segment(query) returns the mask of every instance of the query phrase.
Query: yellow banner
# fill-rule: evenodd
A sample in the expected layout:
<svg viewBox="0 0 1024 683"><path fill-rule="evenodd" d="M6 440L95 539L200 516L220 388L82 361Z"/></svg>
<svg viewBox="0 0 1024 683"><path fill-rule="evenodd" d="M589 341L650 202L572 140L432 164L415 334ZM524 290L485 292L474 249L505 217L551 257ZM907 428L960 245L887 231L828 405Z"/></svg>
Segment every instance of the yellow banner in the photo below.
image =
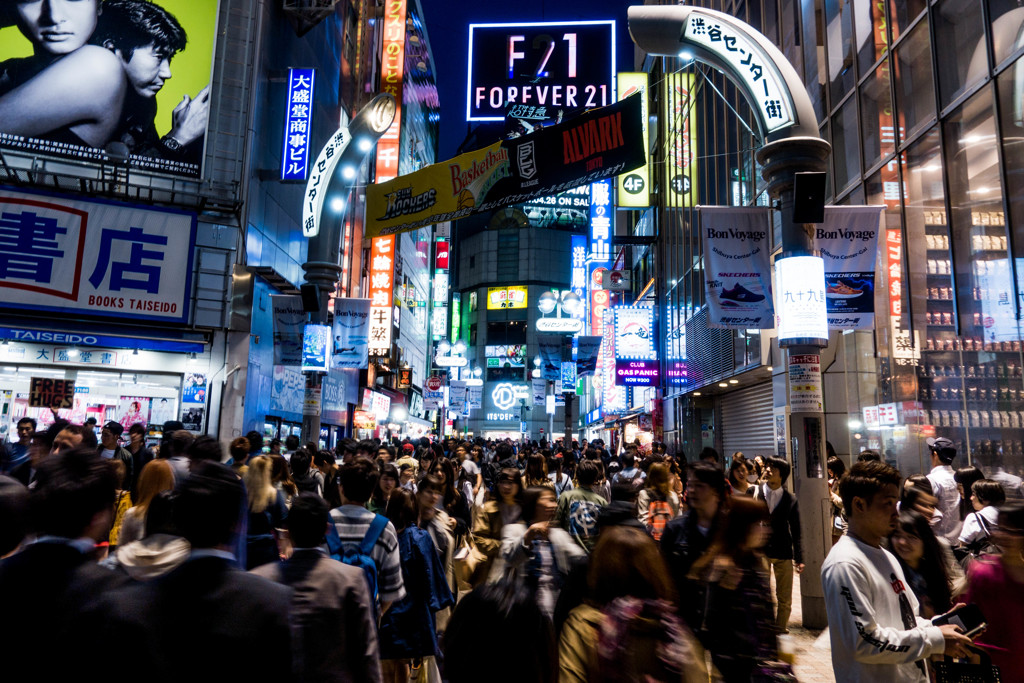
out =
<svg viewBox="0 0 1024 683"><path fill-rule="evenodd" d="M618 176L618 207L638 208L650 206L650 167L649 160L644 165L626 174ZM648 72L624 72L617 75L617 87L620 100L640 91L642 95L643 146L645 151L649 149L648 112L647 98Z"/></svg>
<svg viewBox="0 0 1024 683"><path fill-rule="evenodd" d="M668 201L668 207L691 207L697 205L697 163L696 133L697 119L695 99L695 76L691 73L674 73L665 75L663 99L667 134L665 149Z"/></svg>

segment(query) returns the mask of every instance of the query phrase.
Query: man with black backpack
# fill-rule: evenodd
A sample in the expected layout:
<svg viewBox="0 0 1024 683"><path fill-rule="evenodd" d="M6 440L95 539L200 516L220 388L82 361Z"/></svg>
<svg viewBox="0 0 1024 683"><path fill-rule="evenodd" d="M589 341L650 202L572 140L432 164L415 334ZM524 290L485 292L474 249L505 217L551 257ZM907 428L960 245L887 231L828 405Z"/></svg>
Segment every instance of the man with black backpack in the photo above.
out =
<svg viewBox="0 0 1024 683"><path fill-rule="evenodd" d="M380 477L375 463L367 458L358 457L341 468L339 476L341 488L342 505L330 511L331 523L328 529L327 541L332 557L352 566L360 567L365 572L371 595L376 603L378 616L386 612L392 603L403 598L406 593L402 577L397 535L393 526L387 518L369 511L366 507Z"/></svg>

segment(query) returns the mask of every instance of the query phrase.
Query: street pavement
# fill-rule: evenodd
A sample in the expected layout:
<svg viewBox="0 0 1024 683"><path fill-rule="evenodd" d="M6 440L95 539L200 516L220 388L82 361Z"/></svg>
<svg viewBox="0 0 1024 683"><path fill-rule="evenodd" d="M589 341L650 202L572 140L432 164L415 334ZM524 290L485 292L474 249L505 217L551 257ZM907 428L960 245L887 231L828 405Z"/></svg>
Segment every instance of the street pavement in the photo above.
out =
<svg viewBox="0 0 1024 683"><path fill-rule="evenodd" d="M795 662L794 669L800 683L834 683L836 679L832 668L830 647L827 631L806 629L802 625L802 608L799 581L795 579L794 584L793 607L789 627L795 653ZM774 585L772 589L774 596Z"/></svg>

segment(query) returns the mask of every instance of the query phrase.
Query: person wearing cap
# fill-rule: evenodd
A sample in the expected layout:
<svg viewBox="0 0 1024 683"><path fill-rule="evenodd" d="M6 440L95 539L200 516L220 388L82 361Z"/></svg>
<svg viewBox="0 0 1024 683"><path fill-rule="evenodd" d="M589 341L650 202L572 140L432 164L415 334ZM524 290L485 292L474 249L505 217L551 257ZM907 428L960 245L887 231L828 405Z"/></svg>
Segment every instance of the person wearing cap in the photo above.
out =
<svg viewBox="0 0 1024 683"><path fill-rule="evenodd" d="M105 459L119 459L124 463L125 469L124 482L129 484L134 481L133 470L133 459L131 453L118 442L125 428L117 421L108 421L103 426L100 437L100 444L98 450L99 455Z"/></svg>
<svg viewBox="0 0 1024 683"><path fill-rule="evenodd" d="M943 437L937 438L928 438L926 442L931 450L931 462L932 468L927 477L932 486L935 496L938 500L938 508L943 517L933 528L937 536L943 537L954 543L960 530L959 511L960 497L951 465L956 455L956 449L952 441Z"/></svg>
<svg viewBox="0 0 1024 683"><path fill-rule="evenodd" d="M406 442L401 448L402 456L394 463L399 469L404 465L408 465L412 468L414 480L415 479L419 465L418 461L415 457L415 447L412 443Z"/></svg>

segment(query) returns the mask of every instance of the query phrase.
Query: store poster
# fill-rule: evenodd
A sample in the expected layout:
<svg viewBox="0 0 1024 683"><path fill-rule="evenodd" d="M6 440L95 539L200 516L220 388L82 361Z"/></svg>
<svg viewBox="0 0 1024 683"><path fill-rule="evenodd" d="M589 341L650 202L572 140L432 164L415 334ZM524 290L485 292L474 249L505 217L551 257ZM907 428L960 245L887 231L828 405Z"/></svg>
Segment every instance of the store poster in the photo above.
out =
<svg viewBox="0 0 1024 683"><path fill-rule="evenodd" d="M295 413L300 412L299 407L303 405L305 379L302 373L295 369L285 366L275 365L273 369L273 380L270 406L272 410Z"/></svg>
<svg viewBox="0 0 1024 683"><path fill-rule="evenodd" d="M207 393L207 378L205 374L197 373L186 373L183 382L180 420L186 430L194 432L202 432L204 428L204 423Z"/></svg>
<svg viewBox="0 0 1024 683"><path fill-rule="evenodd" d="M118 401L117 410L117 420L122 426L126 433L133 424L140 423L144 425L148 425L151 419L150 413L151 397L129 396L120 396Z"/></svg>
<svg viewBox="0 0 1024 683"><path fill-rule="evenodd" d="M823 393L820 358L818 354L798 354L789 356L788 368L790 385L789 390L789 405L792 413L803 413L807 412L820 413L823 409Z"/></svg>
<svg viewBox="0 0 1024 683"><path fill-rule="evenodd" d="M198 178L201 174L210 104L210 86L218 13L218 0L160 0L141 2L126 0L60 2L75 8L59 16L60 38L48 38L59 20L38 9L40 2L8 3L12 11L0 13L0 75L0 98L6 115L0 125L0 147L97 163L109 163L116 159L108 150L127 155L133 168ZM86 112L105 112L94 125L81 124ZM169 54L167 67L154 57L156 49ZM41 119L41 111L51 112Z"/></svg>
<svg viewBox="0 0 1024 683"><path fill-rule="evenodd" d="M368 352L370 321L370 309L371 299L337 298L334 300L333 351L331 359L331 367L341 369L366 369L368 364Z"/></svg>
<svg viewBox="0 0 1024 683"><path fill-rule="evenodd" d="M825 210L825 222L814 227L814 248L819 251L825 266L825 294L829 329L874 329L875 277L881 221L885 206L827 206Z"/></svg>
<svg viewBox="0 0 1024 683"><path fill-rule="evenodd" d="M700 231L704 256L705 289L709 310L709 327L723 329L772 329L776 325L772 291L770 255L772 250L771 212L766 208L726 207L700 207Z"/></svg>
<svg viewBox="0 0 1024 683"><path fill-rule="evenodd" d="M150 410L150 424L157 426L162 426L165 422L177 419L177 400L173 398L161 397L155 397L151 399Z"/></svg>
<svg viewBox="0 0 1024 683"><path fill-rule="evenodd" d="M301 296L295 295L270 295L273 321L274 364L296 367L301 367L303 359L303 351L304 329L307 315L303 305Z"/></svg>

